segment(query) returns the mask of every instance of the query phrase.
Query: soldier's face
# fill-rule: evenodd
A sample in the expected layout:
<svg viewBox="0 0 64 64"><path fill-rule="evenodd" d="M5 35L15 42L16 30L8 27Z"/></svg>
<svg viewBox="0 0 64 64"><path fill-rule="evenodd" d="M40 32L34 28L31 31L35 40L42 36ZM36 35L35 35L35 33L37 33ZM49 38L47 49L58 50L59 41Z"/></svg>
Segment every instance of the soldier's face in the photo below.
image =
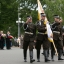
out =
<svg viewBox="0 0 64 64"><path fill-rule="evenodd" d="M32 22L32 18L28 18L28 22Z"/></svg>
<svg viewBox="0 0 64 64"><path fill-rule="evenodd" d="M45 16L41 16L41 19L44 20L45 20Z"/></svg>
<svg viewBox="0 0 64 64"><path fill-rule="evenodd" d="M58 22L60 21L59 18L54 18L55 21Z"/></svg>

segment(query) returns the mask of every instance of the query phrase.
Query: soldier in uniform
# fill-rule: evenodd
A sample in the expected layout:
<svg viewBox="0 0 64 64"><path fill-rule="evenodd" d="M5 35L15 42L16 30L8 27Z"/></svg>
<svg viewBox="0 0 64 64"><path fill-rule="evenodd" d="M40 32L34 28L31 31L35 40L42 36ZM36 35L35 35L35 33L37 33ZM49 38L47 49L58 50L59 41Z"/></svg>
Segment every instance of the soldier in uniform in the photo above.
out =
<svg viewBox="0 0 64 64"><path fill-rule="evenodd" d="M53 36L54 42L56 46L58 53L58 60L64 60L64 59L61 58L63 48L62 35L62 27L61 23L60 18L58 15L54 15L54 23L52 25ZM54 59L54 55L52 51L51 55L52 54L51 56L53 61Z"/></svg>
<svg viewBox="0 0 64 64"><path fill-rule="evenodd" d="M62 29L63 29L62 32L63 30L63 56L64 56L64 25Z"/></svg>
<svg viewBox="0 0 64 64"><path fill-rule="evenodd" d="M36 41L36 47L35 45L37 52L37 62L40 62L40 54L41 44L43 44L44 55L45 61L46 62L50 61L48 58L48 51L50 44L49 39L48 41L48 37L46 31L47 31L45 21L46 14L45 13L41 13L41 20L36 23L36 27L38 32L37 34Z"/></svg>
<svg viewBox="0 0 64 64"><path fill-rule="evenodd" d="M63 35L62 33L63 37L63 53L62 51L64 57L64 25L62 28ZM60 20L62 23L63 20L60 16Z"/></svg>
<svg viewBox="0 0 64 64"><path fill-rule="evenodd" d="M24 62L27 62L27 49L29 45L29 47L30 59L30 63L34 62L36 60L34 59L33 58L33 47L35 38L36 32L36 27L32 22L32 17L31 16L27 16L27 20L25 24L24 22L24 28L25 32L23 40L24 40L23 44L23 48L24 58Z"/></svg>

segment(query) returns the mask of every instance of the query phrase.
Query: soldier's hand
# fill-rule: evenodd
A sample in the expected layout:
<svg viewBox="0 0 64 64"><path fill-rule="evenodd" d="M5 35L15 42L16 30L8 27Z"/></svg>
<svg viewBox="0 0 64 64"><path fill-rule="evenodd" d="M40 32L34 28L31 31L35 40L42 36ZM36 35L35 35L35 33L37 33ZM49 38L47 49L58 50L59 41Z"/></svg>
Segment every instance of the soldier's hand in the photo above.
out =
<svg viewBox="0 0 64 64"><path fill-rule="evenodd" d="M50 37L53 38L53 34L51 34Z"/></svg>

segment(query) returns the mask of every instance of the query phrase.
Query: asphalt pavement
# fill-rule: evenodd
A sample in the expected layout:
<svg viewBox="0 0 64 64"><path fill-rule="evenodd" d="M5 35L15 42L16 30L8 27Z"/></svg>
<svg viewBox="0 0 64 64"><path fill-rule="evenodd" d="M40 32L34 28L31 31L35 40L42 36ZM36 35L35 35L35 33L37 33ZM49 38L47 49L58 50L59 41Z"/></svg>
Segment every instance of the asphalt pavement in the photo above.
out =
<svg viewBox="0 0 64 64"><path fill-rule="evenodd" d="M0 50L0 64L30 64L29 51L28 49L27 54L27 62L24 62L23 55L23 49L21 49L18 47L12 47L11 50L7 50L5 47L4 50ZM64 60L62 61L58 61L57 57L58 58L57 56L54 57L55 61L53 63L52 61L45 63L44 60L44 56L41 54L40 57L40 62L37 62L36 54L36 50L34 48L34 58L36 61L31 64L48 64L46 63L51 64L64 64ZM50 61L51 59L51 57L49 56ZM42 53L43 50L41 50L41 53ZM64 56L61 57L64 58Z"/></svg>

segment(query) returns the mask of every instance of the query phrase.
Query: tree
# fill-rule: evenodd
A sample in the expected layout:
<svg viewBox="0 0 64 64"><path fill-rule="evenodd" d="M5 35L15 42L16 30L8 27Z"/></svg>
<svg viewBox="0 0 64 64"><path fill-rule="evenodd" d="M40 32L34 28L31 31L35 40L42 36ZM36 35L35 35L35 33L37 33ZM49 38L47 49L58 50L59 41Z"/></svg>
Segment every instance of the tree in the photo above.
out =
<svg viewBox="0 0 64 64"><path fill-rule="evenodd" d="M16 22L15 22L17 18L17 10L16 12L17 8L17 5L16 0L8 0L10 1L6 0L7 1L3 0L1 2L1 17L0 30L4 30L5 32L6 33L9 29L13 34L14 32L12 32L12 31L17 29L16 24ZM14 30L13 27L16 27ZM18 32L16 31L15 31L16 34ZM8 28L11 27L11 29Z"/></svg>
<svg viewBox="0 0 64 64"><path fill-rule="evenodd" d="M37 0L0 0L1 4L0 2L0 13L1 11L0 16L0 30L4 30L6 34L6 31L10 30L12 34L13 35L17 36L17 26L16 22L18 19L18 7L20 7L21 8L19 12L22 14L20 14L21 20L22 21L26 21L26 19L27 15L31 15L33 17L33 21L34 23L37 22L38 18L37 7ZM64 20L63 16L64 17L63 13L64 15L64 0L40 0L40 1L42 5L42 8L45 4L46 6L46 8L44 7L45 12L49 21L52 23L54 20L53 19L53 15L57 14L61 16L63 19ZM21 33L23 33L23 29L21 26Z"/></svg>
<svg viewBox="0 0 64 64"><path fill-rule="evenodd" d="M63 14L64 12L63 13L64 9L63 5L64 7L63 3L64 5L64 0L45 0L43 5L45 5L46 3L47 7L45 11L50 22L51 22L55 21L53 19L53 15L57 14L58 15L62 17L64 20L63 16L64 18ZM42 1L43 3L43 0Z"/></svg>

